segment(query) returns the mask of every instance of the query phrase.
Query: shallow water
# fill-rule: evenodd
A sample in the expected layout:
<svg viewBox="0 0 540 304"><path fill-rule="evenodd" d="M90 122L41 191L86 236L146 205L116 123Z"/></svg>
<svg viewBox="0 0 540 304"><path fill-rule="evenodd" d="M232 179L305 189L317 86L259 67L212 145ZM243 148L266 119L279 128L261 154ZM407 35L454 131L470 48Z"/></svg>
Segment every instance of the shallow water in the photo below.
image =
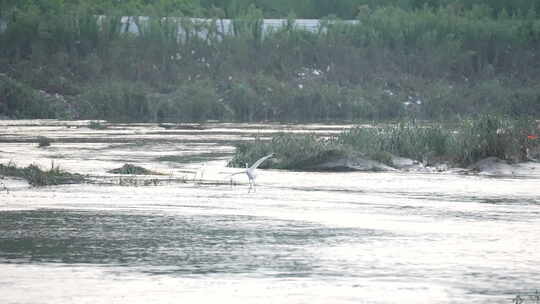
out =
<svg viewBox="0 0 540 304"><path fill-rule="evenodd" d="M231 187L227 175L239 170L225 166L233 151L233 142L282 131L302 132L309 130L327 136L351 126L214 124L203 130L164 130L152 124L117 125L98 131L85 128L86 122L36 121L0 121L0 163L12 161L19 165L36 163L46 167L55 164L66 170L88 174L98 183L32 188L20 181L0 180L6 187L0 194L0 297L2 303L394 303L510 303L519 294L530 304L535 301L529 294L540 288L540 180L533 178L503 178L450 174L375 173L315 173L260 170L256 193L247 193L247 179L239 175ZM162 177L119 177L105 172L128 161L167 174ZM49 148L37 148L37 144L17 139L33 139L37 134L57 139ZM162 156L188 156L180 162L158 161ZM191 179L204 168L200 159L205 159L203 181L197 182Z"/></svg>

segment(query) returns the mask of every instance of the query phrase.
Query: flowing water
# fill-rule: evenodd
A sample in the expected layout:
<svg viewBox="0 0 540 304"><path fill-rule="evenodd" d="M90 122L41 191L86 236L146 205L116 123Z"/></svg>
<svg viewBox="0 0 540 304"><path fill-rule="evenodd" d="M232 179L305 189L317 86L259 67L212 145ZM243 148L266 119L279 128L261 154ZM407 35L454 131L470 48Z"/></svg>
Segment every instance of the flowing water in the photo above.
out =
<svg viewBox="0 0 540 304"><path fill-rule="evenodd" d="M404 173L325 173L260 170L256 192L248 193L247 177L238 174L231 185L228 176L240 169L226 167L235 142L269 136L276 132L314 132L326 137L351 126L341 125L278 125L210 124L204 128L166 129L150 124L117 124L101 131L86 128L87 122L39 121L0 121L0 162L25 166L35 162L43 167L58 166L68 171L87 174L93 183L32 188L20 180L0 178L0 303L411 303L511 303L519 297L526 303L539 303L534 293L540 286L540 178L533 176L516 178L450 174ZM119 176L105 172L128 162L166 174L159 176ZM38 148L34 139L38 134L54 139L50 147Z"/></svg>

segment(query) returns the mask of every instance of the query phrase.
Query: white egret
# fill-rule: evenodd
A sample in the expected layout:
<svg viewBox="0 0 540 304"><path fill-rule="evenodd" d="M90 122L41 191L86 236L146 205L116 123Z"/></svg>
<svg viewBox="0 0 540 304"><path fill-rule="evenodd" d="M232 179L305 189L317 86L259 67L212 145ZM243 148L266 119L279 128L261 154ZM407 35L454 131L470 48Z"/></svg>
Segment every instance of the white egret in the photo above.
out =
<svg viewBox="0 0 540 304"><path fill-rule="evenodd" d="M248 168L248 164L246 162L246 170L229 175L231 176L245 173L248 177L250 186L248 192L249 194L253 188L254 192L256 191L256 186L255 181L257 174L256 175L256 170L260 164L261 164L267 159L275 155L272 153L270 154L265 156L257 160L252 166Z"/></svg>
<svg viewBox="0 0 540 304"><path fill-rule="evenodd" d="M196 171L193 179L195 180L193 181L201 181L203 179L206 168L206 163L203 163L201 167Z"/></svg>

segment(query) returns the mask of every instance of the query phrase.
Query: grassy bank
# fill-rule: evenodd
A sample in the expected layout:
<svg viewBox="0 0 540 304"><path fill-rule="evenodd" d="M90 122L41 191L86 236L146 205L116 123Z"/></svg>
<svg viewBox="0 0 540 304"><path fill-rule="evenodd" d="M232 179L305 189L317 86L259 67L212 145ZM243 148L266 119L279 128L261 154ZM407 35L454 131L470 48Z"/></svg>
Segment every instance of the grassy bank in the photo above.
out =
<svg viewBox="0 0 540 304"><path fill-rule="evenodd" d="M303 31L291 18L287 26L262 35L261 20L265 12L255 8L246 9L232 22L235 27L228 36L218 32L219 19L204 23L183 19L161 18L157 12L147 20L133 19L142 28L139 36L128 32L120 23L120 14L129 12L112 10L98 20L95 8L57 3L51 0L51 5L2 10L1 17L6 23L0 35L0 115L16 118L67 118L173 122L200 121L211 119L234 121L322 121L326 120L435 119L464 116L470 113L496 113L515 116L540 114L540 67L537 55L540 44L540 22L533 11L495 11L483 6L457 8L453 6L427 7L414 10L392 6L371 6L359 12L359 24L344 24L335 19L326 19L315 32Z"/></svg>
<svg viewBox="0 0 540 304"><path fill-rule="evenodd" d="M375 160L392 165L392 156L400 156L431 164L444 162L454 166L466 166L484 158L492 156L513 162L527 161L527 149L536 151L540 146L540 141L527 136L539 132L534 120L520 120L490 115L486 115L473 120L463 120L454 125L435 123L421 123L413 121L407 121L380 127L357 127L330 138L320 138L313 135L302 135L280 134L267 141L257 139L252 142L241 143L236 146L236 154L229 166L243 167L246 162L250 164L262 156L274 152L277 156L261 166L283 169L304 169L325 161L342 157L358 156Z"/></svg>

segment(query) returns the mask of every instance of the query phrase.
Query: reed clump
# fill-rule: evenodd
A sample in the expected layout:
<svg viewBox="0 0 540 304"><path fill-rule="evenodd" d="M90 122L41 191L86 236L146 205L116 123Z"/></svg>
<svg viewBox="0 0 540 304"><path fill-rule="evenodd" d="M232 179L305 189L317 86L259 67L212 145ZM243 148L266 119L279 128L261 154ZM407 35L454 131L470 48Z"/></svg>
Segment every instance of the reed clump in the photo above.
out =
<svg viewBox="0 0 540 304"><path fill-rule="evenodd" d="M282 133L275 136L269 141L264 140L257 138L252 142L243 142L236 145L236 151L233 159L229 162L229 166L238 167L244 167L246 163L250 165L262 156L275 153L276 157L272 158L261 164L260 168L296 169L300 169L305 167L339 155L344 156L349 153L346 146L342 145L334 146L334 139L323 139L313 135L298 135Z"/></svg>
<svg viewBox="0 0 540 304"><path fill-rule="evenodd" d="M131 164L127 164L127 163L122 166L122 167L114 169L113 169L106 172L116 174L137 175L163 175L165 174L154 171L138 166Z"/></svg>
<svg viewBox="0 0 540 304"><path fill-rule="evenodd" d="M51 145L52 140L49 138L45 136L38 136L37 139L38 143L38 147L47 147Z"/></svg>
<svg viewBox="0 0 540 304"><path fill-rule="evenodd" d="M0 164L0 175L22 178L26 180L31 186L42 186L53 185L82 183L86 181L86 179L83 175L75 173L70 173L63 170L58 166L51 165L50 170L44 170L33 164L23 168L11 163L6 164L8 165Z"/></svg>
<svg viewBox="0 0 540 304"><path fill-rule="evenodd" d="M100 121L90 121L87 126L88 128L96 130L103 130L108 128L108 126Z"/></svg>

